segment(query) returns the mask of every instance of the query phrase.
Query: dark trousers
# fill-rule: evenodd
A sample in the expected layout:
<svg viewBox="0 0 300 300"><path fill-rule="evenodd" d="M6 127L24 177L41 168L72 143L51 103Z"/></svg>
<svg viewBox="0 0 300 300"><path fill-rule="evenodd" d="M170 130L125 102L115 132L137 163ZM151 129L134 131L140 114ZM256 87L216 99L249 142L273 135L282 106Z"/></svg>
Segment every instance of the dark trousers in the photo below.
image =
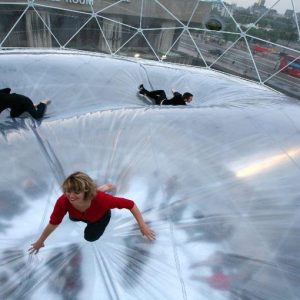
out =
<svg viewBox="0 0 300 300"><path fill-rule="evenodd" d="M95 222L91 223L90 223L83 221L83 222L87 223L87 225L84 231L84 237L86 241L92 242L97 240L101 237L105 230L110 220L111 216L111 211L109 210L102 218ZM74 219L70 217L71 220L76 222L81 220Z"/></svg>
<svg viewBox="0 0 300 300"><path fill-rule="evenodd" d="M40 119L44 115L46 108L46 104L42 103L40 103L35 107L32 101L27 97L22 95L16 94L10 94L11 100L11 108L10 115L12 118L19 117L22 113L27 112L35 119Z"/></svg>
<svg viewBox="0 0 300 300"><path fill-rule="evenodd" d="M145 89L143 91L147 97L148 97L154 100L156 105L160 105L162 101L167 99L167 97L164 90L159 90L149 91Z"/></svg>

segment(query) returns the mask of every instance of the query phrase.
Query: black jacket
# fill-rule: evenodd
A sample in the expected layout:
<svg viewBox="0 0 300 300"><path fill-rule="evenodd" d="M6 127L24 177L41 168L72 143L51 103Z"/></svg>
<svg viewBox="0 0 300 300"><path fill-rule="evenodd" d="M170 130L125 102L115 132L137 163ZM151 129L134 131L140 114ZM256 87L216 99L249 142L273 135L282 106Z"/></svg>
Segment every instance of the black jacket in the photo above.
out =
<svg viewBox="0 0 300 300"><path fill-rule="evenodd" d="M164 100L162 101L161 105L186 105L186 103L183 98L181 94L177 92L175 92L173 98Z"/></svg>
<svg viewBox="0 0 300 300"><path fill-rule="evenodd" d="M4 110L8 108L10 108L10 115L12 118L19 117L22 113L27 112L34 118L37 119L41 118L44 114L46 108L46 104L42 103L38 104L36 108L32 101L27 97L23 95L14 93L10 94L10 90L9 88L5 88L5 89L0 90L0 113Z"/></svg>

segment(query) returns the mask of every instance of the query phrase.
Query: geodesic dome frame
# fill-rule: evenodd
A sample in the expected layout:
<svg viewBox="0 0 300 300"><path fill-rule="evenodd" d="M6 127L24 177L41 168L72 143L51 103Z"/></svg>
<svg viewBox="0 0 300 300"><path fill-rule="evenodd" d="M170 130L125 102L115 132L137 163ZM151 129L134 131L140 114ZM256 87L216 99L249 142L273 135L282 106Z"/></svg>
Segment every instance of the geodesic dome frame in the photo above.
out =
<svg viewBox="0 0 300 300"><path fill-rule="evenodd" d="M281 52L298 58L297 42L294 46L266 41L243 29L237 20L232 31L207 30L204 25L212 19L223 23L222 14L231 11L230 5L219 1L180 1L174 6L175 1L98 1L79 10L84 0L62 8L62 1L3 2L1 6L19 12L11 23L1 16L0 24L5 26L1 36L1 64L2 84L35 100L50 98L52 103L41 123L25 119L11 120L0 114L2 173L0 180L0 259L0 297L7 299L87 299L121 299L250 300L265 299L298 300L300 296L299 281L299 177L300 111L298 102L270 90L264 84L297 89L297 78L279 71ZM158 236L155 243L144 240L129 212L114 210L112 219L103 237L94 243L88 243L83 238L84 223L72 223L66 216L60 227L50 238L38 256L29 257L27 250L46 224L56 199L61 195L60 184L67 174L80 169L88 172L99 184L109 181L116 183L118 195L134 199ZM149 88L169 88L175 86L179 91L189 89L196 95L191 107L162 107L145 105L137 94L137 85L142 82ZM254 80L260 85L215 72L214 68ZM211 11L211 4L221 4L225 11L217 13L219 8ZM152 8L157 14L155 18L145 14ZM192 68L178 64L201 66L205 68ZM138 7L133 14L127 6ZM43 49L14 50L19 47ZM263 5L254 9L264 10ZM178 12L186 13L178 18ZM266 61L272 65L265 68Z"/></svg>

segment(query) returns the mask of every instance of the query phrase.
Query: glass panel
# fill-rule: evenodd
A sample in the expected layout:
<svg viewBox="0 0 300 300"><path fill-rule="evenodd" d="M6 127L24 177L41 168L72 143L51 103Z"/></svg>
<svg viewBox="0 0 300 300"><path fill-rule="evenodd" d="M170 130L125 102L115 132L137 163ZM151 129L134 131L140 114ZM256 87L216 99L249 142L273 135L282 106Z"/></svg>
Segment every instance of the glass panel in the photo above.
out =
<svg viewBox="0 0 300 300"><path fill-rule="evenodd" d="M261 76L263 79L265 84L270 86L289 95L296 97L300 96L300 51L284 48L278 46L272 45L268 45L266 42L264 45L266 49L273 52L259 51L260 50L264 50L264 46L259 48L256 45L255 52L255 61L259 67L260 73L265 73L265 76ZM265 63L260 65L258 61L262 61Z"/></svg>
<svg viewBox="0 0 300 300"><path fill-rule="evenodd" d="M98 16L107 18L111 20L114 20L133 27L138 28L140 27L141 13L141 3L143 3L139 0L132 0L128 1L120 1L115 4L117 5L111 5L99 12L98 11Z"/></svg>
<svg viewBox="0 0 300 300"><path fill-rule="evenodd" d="M110 19L104 19L99 17L97 18L101 26L101 28L105 38L109 46L109 52L115 52L130 39L132 38L132 37L137 31L131 27L129 27L119 22L115 22L108 20Z"/></svg>
<svg viewBox="0 0 300 300"><path fill-rule="evenodd" d="M0 45L2 44L3 40L16 23L26 8L28 6L22 5L0 5Z"/></svg>
<svg viewBox="0 0 300 300"><path fill-rule="evenodd" d="M176 30L174 36L174 40L172 48L166 54L164 58L165 61L183 64L196 65L206 66L206 65L201 56L191 36L185 31Z"/></svg>
<svg viewBox="0 0 300 300"><path fill-rule="evenodd" d="M193 15L193 11L198 7L203 7L208 4L205 3L204 6L201 2L198 4L199 1L195 0L185 1L177 1L161 0L159 1L158 1L165 10L170 12L174 17L171 19L176 19L182 23L183 25L187 25L192 16L195 18L202 19L202 14L199 9L200 14Z"/></svg>
<svg viewBox="0 0 300 300"><path fill-rule="evenodd" d="M92 8L93 3L94 5L95 0L62 0L34 0L34 3L35 7L40 7L57 8L61 8L59 9L74 11L91 13L93 11Z"/></svg>
<svg viewBox="0 0 300 300"><path fill-rule="evenodd" d="M143 30L143 33L147 40L154 50L158 56L162 59L164 59L164 55L172 48L175 29L165 29L163 30Z"/></svg>
<svg viewBox="0 0 300 300"><path fill-rule="evenodd" d="M291 1L286 7L286 11L285 15L278 13L280 6L280 2L268 8L264 5L264 1L253 4L250 8L246 9L235 10L233 16L240 25L242 30L250 36L259 38L286 46L292 43L293 44L297 43L299 45L298 38L299 40L299 25L297 26L296 20L293 11L292 7L288 8L291 4Z"/></svg>
<svg viewBox="0 0 300 300"><path fill-rule="evenodd" d="M107 53L111 53L108 47L105 39L100 29L101 24L100 23L98 19L99 18L92 18L70 41L66 46L66 47L90 51L95 51Z"/></svg>
<svg viewBox="0 0 300 300"><path fill-rule="evenodd" d="M50 20L49 28L61 45L63 45L68 42L75 33L90 19L91 15L89 14L82 14L68 11L64 10L55 9L40 7L36 7L36 9L41 16L45 16L42 18L45 20Z"/></svg>
<svg viewBox="0 0 300 300"><path fill-rule="evenodd" d="M158 2L156 2L152 0L147 0L143 2L142 21L142 28L166 28L181 27L184 25L175 17L177 16L173 15L171 11L170 11Z"/></svg>
<svg viewBox="0 0 300 300"><path fill-rule="evenodd" d="M198 56L202 57L206 61L207 65L211 65L215 63L224 52L231 46L233 42L240 38L240 34L230 34L225 32L221 32L202 30L189 30L194 42L198 47L197 52L198 50L197 57L199 58ZM201 63L202 59L196 65L202 65Z"/></svg>
<svg viewBox="0 0 300 300"><path fill-rule="evenodd" d="M265 0L251 0L241 1L231 0L227 0L226 3L227 3L226 5L227 7L232 6L234 10L247 9L251 7L257 2L265 2Z"/></svg>
<svg viewBox="0 0 300 300"><path fill-rule="evenodd" d="M132 2L129 0L107 0L103 1L99 0L94 0L93 7L95 12L98 13L105 13L106 10L113 14L122 14L122 11L125 10L129 10L128 8L129 6L128 5Z"/></svg>
<svg viewBox="0 0 300 300"><path fill-rule="evenodd" d="M189 27L202 28L206 28L205 25L209 20L214 19L220 19L220 22L223 23L221 19L227 16L225 13L224 6L220 1L200 1L199 3L194 10L193 13L190 18L188 25Z"/></svg>
<svg viewBox="0 0 300 300"><path fill-rule="evenodd" d="M217 29L227 32L240 32L237 23L233 20L231 16L234 10L230 7L225 6L225 4L219 1L208 2L200 2L201 5L198 6L190 22L189 27L192 28L202 28L216 31L209 26L212 21L221 23L221 28Z"/></svg>
<svg viewBox="0 0 300 300"><path fill-rule="evenodd" d="M133 29L118 22L114 22L110 20L103 18L97 17L96 19L94 18L81 29L71 40L66 46L77 49L81 49L94 51L98 51L106 53L110 53L118 51L124 44L128 42L137 31Z"/></svg>
<svg viewBox="0 0 300 300"><path fill-rule="evenodd" d="M259 77L256 70L252 57L249 51L248 45L244 38L239 38L229 46L211 66L212 68L220 70L246 78L260 81Z"/></svg>
<svg viewBox="0 0 300 300"><path fill-rule="evenodd" d="M121 47L121 48L116 54L120 55L131 56L137 58L142 58L146 59L157 60L159 59L151 48L144 36L140 33L135 34L137 35L133 35L132 39L131 39L125 44Z"/></svg>
<svg viewBox="0 0 300 300"><path fill-rule="evenodd" d="M29 8L20 20L4 42L2 46L5 47L58 47L59 45L49 31L47 27L51 26L50 25L50 20L49 16L46 12L42 12L37 14L35 10L31 8Z"/></svg>

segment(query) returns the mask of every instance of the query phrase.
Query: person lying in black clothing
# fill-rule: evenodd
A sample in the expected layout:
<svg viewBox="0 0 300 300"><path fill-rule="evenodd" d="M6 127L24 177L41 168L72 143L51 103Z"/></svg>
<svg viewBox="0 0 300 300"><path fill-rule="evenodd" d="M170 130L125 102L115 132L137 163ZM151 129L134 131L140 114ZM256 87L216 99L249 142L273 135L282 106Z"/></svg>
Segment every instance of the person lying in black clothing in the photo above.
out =
<svg viewBox="0 0 300 300"><path fill-rule="evenodd" d="M45 113L47 105L51 102L48 100L41 101L39 104L35 105L33 103L29 98L23 95L14 93L10 93L12 89L8 88L3 88L5 89L0 89L0 113L4 110L8 108L10 108L10 115L12 118L19 117L22 113L27 112L35 119L39 119L42 118Z"/></svg>
<svg viewBox="0 0 300 300"><path fill-rule="evenodd" d="M139 87L139 94L145 96L149 97L152 101L153 100L156 105L186 105L186 103L190 103L193 99L193 94L186 92L183 95L173 90L172 89L173 97L170 99L168 99L164 90L159 90L149 91L144 88L143 84L142 83Z"/></svg>

